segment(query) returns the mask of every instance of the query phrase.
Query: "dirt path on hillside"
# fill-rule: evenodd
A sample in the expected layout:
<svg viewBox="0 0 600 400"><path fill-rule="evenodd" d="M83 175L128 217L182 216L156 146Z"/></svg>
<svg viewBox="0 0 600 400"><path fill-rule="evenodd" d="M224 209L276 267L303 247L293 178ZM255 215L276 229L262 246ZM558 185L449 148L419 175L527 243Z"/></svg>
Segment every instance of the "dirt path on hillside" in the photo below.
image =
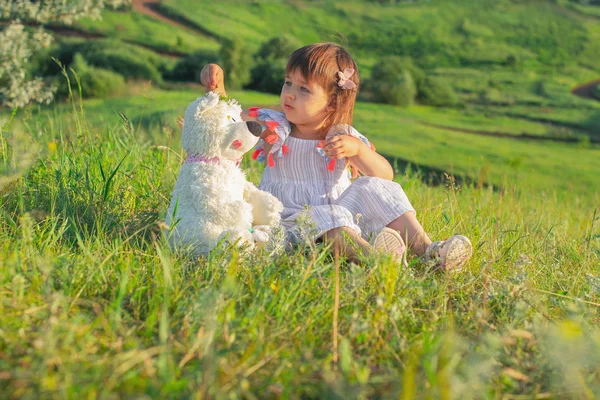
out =
<svg viewBox="0 0 600 400"><path fill-rule="evenodd" d="M183 16L171 16L164 13L160 8L161 0L132 0L132 6L135 11L168 24L172 26L187 30L196 34L215 39L219 39L219 36L201 27L196 23Z"/></svg>
<svg viewBox="0 0 600 400"><path fill-rule="evenodd" d="M132 0L132 6L134 10L140 13L148 16L152 18L157 19L170 25L180 28L188 30L195 31L189 27L182 24L156 11L156 5L162 1L160 0Z"/></svg>
<svg viewBox="0 0 600 400"><path fill-rule="evenodd" d="M592 99L596 100L600 100L594 95L594 91L596 86L600 85L600 79L598 79L593 81L582 84L572 89L571 93L578 96Z"/></svg>

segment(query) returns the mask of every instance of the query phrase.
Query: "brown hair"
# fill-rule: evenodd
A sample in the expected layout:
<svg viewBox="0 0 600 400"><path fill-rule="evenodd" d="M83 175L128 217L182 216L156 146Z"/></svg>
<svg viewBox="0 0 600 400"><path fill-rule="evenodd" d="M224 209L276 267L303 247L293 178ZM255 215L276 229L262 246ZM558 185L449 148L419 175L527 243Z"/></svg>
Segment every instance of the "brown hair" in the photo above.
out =
<svg viewBox="0 0 600 400"><path fill-rule="evenodd" d="M325 126L326 130L337 124L346 124L351 125L353 117L353 112L360 80L356 64L348 52L341 46L334 43L316 43L297 49L290 55L286 68L286 74L299 70L308 82L319 84L326 92L334 111L329 112ZM347 68L354 69L354 74L349 78L357 86L353 89L344 89L338 85L339 78L337 73Z"/></svg>

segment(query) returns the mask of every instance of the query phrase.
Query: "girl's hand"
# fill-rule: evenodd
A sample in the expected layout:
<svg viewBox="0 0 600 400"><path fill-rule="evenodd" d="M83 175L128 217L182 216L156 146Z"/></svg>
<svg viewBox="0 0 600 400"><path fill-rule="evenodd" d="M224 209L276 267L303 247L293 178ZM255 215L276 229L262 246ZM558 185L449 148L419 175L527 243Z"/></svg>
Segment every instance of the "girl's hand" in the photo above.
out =
<svg viewBox="0 0 600 400"><path fill-rule="evenodd" d="M364 144L361 140L349 135L337 135L325 141L323 148L328 157L333 159L337 159L353 157L360 153Z"/></svg>
<svg viewBox="0 0 600 400"><path fill-rule="evenodd" d="M211 91L216 91L222 95L227 96L224 83L224 74L223 70L219 65L215 64L206 64L201 71L200 78L202 85L205 86L206 92Z"/></svg>

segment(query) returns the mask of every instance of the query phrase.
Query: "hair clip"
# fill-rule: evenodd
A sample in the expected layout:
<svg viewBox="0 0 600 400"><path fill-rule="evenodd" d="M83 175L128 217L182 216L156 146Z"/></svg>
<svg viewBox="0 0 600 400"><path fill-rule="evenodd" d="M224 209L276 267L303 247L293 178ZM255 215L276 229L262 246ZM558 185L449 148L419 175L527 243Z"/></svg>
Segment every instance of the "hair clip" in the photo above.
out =
<svg viewBox="0 0 600 400"><path fill-rule="evenodd" d="M356 84L352 81L349 78L354 74L355 70L351 68L346 68L343 72L339 70L337 74L339 78L338 85L338 86L344 89L352 89L356 88Z"/></svg>

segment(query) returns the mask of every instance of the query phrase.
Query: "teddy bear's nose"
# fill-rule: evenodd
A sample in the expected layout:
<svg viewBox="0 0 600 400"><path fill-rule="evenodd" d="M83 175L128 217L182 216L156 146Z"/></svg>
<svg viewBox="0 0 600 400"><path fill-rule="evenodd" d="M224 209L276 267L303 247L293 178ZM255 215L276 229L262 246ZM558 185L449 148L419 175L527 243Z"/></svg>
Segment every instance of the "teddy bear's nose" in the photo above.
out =
<svg viewBox="0 0 600 400"><path fill-rule="evenodd" d="M255 136L257 137L261 135L262 131L261 126L258 122L253 121L250 121L246 122L248 130Z"/></svg>

